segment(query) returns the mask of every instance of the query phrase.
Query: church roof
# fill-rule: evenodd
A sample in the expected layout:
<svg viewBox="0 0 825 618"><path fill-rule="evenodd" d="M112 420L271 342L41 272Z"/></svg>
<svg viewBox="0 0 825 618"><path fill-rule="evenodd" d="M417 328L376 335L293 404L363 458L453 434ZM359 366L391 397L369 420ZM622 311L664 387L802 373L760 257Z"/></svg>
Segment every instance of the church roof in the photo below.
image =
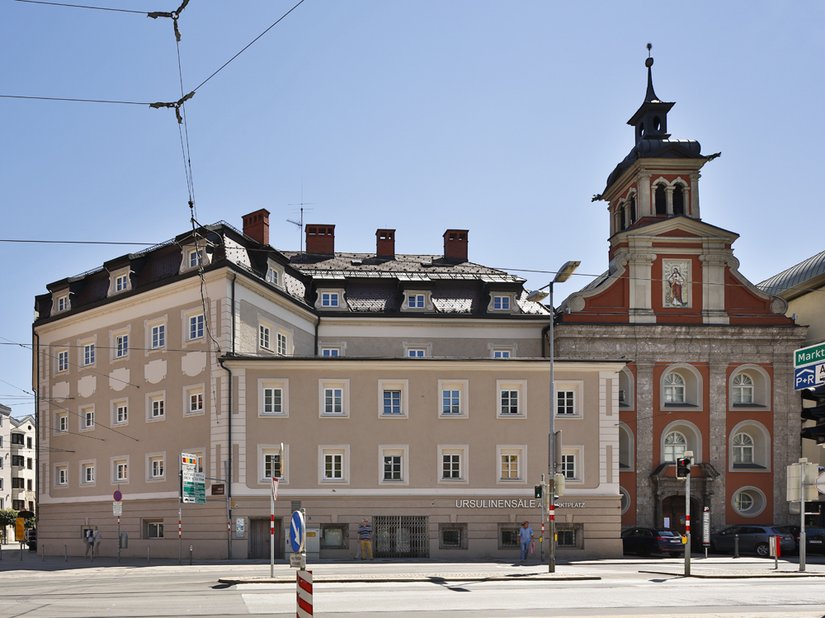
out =
<svg viewBox="0 0 825 618"><path fill-rule="evenodd" d="M825 250L761 282L756 286L762 291L771 295L779 296L788 300L801 295L813 288L822 286L825 282Z"/></svg>

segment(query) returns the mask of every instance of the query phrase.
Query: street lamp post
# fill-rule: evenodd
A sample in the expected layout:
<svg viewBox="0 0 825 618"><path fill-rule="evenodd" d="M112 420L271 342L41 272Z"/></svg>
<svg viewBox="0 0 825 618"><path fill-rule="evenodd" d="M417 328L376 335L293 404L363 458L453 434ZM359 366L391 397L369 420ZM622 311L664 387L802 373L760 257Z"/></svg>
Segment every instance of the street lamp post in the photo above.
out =
<svg viewBox="0 0 825 618"><path fill-rule="evenodd" d="M546 492L549 518L549 540L548 567L549 573L554 573L556 569L556 533L555 518L556 462L557 458L556 449L555 412L555 356L554 333L555 311L553 303L554 284L566 281L580 265L580 261L567 261L560 268L551 282L538 290L528 294L527 299L536 302L548 298L550 310L550 322L548 332L549 346L550 376L549 393L550 397L549 410L548 465L549 478ZM547 292L542 292L546 288Z"/></svg>

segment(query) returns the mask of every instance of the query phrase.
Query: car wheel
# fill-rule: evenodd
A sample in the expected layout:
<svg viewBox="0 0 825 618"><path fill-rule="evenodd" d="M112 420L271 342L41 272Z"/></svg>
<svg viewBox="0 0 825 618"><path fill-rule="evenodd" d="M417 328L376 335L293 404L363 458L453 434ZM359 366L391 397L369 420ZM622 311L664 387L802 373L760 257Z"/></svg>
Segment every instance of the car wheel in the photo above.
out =
<svg viewBox="0 0 825 618"><path fill-rule="evenodd" d="M769 557L770 550L768 544L764 543L759 543L761 544L756 545L755 550L756 554L761 557Z"/></svg>

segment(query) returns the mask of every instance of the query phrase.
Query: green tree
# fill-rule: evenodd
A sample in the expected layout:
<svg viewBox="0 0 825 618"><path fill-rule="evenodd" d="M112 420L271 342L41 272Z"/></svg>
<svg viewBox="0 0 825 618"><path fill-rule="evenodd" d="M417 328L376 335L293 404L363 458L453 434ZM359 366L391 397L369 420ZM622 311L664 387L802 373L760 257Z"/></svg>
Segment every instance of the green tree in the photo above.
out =
<svg viewBox="0 0 825 618"><path fill-rule="evenodd" d="M18 511L14 509L0 509L0 530L2 530L3 543L7 542L7 527L15 525L17 517Z"/></svg>

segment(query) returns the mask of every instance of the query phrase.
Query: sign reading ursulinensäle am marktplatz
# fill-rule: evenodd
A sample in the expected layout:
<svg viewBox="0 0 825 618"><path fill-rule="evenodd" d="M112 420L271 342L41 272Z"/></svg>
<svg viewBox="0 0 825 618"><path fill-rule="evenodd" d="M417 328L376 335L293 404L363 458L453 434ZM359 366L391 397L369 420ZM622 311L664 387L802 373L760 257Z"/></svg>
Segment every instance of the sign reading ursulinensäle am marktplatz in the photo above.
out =
<svg viewBox="0 0 825 618"><path fill-rule="evenodd" d="M181 503L206 504L205 487L205 474L198 471L198 461L196 455L188 453L181 453Z"/></svg>
<svg viewBox="0 0 825 618"><path fill-rule="evenodd" d="M795 390L800 390L813 387L818 385L825 384L825 342L795 350L794 353L794 386Z"/></svg>

